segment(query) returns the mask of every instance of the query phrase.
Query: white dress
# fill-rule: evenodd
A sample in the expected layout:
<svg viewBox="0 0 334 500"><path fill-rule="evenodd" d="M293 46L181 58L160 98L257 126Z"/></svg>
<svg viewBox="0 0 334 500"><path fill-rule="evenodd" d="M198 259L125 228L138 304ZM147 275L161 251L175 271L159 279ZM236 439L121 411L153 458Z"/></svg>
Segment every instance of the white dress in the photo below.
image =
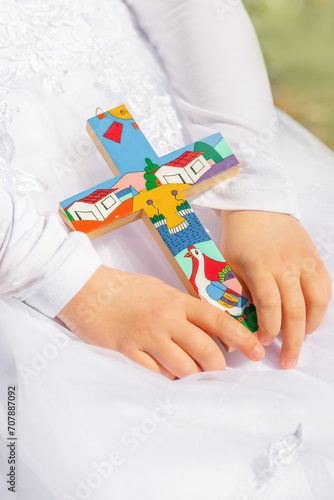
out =
<svg viewBox="0 0 334 500"><path fill-rule="evenodd" d="M217 131L222 132L243 165L238 177L193 200L198 206L222 209L260 209L288 213L298 217L312 236L329 271L334 277L334 199L334 154L285 114L274 109L257 43L241 3L219 0L169 1L146 0L128 1L146 35L140 30L127 7L121 0L79 1L3 1L0 14L1 44L0 161L1 188L0 251L0 497L23 500L124 499L258 500L331 500L334 494L333 371L334 308L332 303L319 330L306 339L297 369L286 372L279 367L280 339L275 340L261 363L252 363L236 352L227 355L227 371L202 373L174 382L145 369L118 353L86 345L52 319L101 263L129 271L151 273L182 289L149 241L140 222L94 241L94 249L82 234L67 235L56 215L58 202L109 177L110 173L86 134L85 123L99 105L107 110L125 102L160 155ZM10 441L7 426L7 393L11 386L16 386L16 494L8 490ZM198 213L214 240L219 243L220 221L216 212L198 207Z"/></svg>

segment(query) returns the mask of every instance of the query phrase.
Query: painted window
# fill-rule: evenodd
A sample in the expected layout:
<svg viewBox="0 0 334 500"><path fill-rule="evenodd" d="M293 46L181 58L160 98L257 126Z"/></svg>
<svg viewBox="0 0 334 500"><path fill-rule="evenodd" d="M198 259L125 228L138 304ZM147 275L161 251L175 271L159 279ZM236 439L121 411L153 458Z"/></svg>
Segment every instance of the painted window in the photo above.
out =
<svg viewBox="0 0 334 500"><path fill-rule="evenodd" d="M98 220L95 214L91 211L75 211L76 217L77 215L78 220Z"/></svg>
<svg viewBox="0 0 334 500"><path fill-rule="evenodd" d="M190 167L192 171L196 174L201 171L201 170L205 168L205 166L200 160L196 160Z"/></svg>
<svg viewBox="0 0 334 500"><path fill-rule="evenodd" d="M186 183L186 181L182 178L180 174L175 174L173 175L165 175L163 176L166 182L166 183L170 184L177 183Z"/></svg>
<svg viewBox="0 0 334 500"><path fill-rule="evenodd" d="M101 201L101 202L103 206L106 210L109 210L112 206L116 204L116 200L111 196L110 195Z"/></svg>

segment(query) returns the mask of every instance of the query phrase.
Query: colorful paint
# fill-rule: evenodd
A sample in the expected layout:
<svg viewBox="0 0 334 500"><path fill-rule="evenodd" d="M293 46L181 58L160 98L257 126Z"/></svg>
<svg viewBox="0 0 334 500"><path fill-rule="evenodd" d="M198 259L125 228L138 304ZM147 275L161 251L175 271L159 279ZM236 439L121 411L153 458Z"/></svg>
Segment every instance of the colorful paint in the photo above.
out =
<svg viewBox="0 0 334 500"><path fill-rule="evenodd" d="M210 303L226 311L254 332L257 328L255 309L244 294L241 285L193 211L186 197L204 190L237 173L238 161L222 136L218 133L162 157L156 154L126 107L122 106L88 119L87 130L116 177L61 202L61 215L70 228L84 232L92 237L96 237L146 214L153 235L157 238L173 266L177 269L188 285L188 289Z"/></svg>

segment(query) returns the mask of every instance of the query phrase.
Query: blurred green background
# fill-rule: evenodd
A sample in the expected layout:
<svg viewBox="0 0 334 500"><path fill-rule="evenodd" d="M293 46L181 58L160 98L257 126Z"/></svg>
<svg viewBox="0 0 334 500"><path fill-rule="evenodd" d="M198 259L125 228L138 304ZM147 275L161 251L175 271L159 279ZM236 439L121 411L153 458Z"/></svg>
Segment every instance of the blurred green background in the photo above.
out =
<svg viewBox="0 0 334 500"><path fill-rule="evenodd" d="M285 111L307 128L334 150L334 0L244 0L244 4L252 19L259 37L266 62L276 105Z"/></svg>

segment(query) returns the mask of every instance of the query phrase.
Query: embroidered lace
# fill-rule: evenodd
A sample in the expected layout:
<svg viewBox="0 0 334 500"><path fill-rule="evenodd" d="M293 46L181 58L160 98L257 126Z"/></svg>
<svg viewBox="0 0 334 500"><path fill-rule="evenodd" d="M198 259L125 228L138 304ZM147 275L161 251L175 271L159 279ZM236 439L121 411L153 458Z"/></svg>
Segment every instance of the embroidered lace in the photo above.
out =
<svg viewBox="0 0 334 500"><path fill-rule="evenodd" d="M95 2L75 0L69 3L65 0L1 0L0 16L0 180L8 184L17 191L25 192L46 190L48 185L36 176L29 175L22 170L12 168L12 162L17 148L9 130L20 107L12 104L9 98L12 90L23 86L25 81L32 81L40 90L42 94L64 93L70 90L65 77L88 65L90 70L93 66L96 77L94 85L97 90L105 89L112 95L110 107L118 105L124 100L136 116L143 131L159 155L183 146L183 140L180 121L172 105L172 95L165 90L166 86L164 75L157 60L148 44L135 28L133 20L129 11L122 1L115 0ZM140 57L133 57L138 54L140 48Z"/></svg>

